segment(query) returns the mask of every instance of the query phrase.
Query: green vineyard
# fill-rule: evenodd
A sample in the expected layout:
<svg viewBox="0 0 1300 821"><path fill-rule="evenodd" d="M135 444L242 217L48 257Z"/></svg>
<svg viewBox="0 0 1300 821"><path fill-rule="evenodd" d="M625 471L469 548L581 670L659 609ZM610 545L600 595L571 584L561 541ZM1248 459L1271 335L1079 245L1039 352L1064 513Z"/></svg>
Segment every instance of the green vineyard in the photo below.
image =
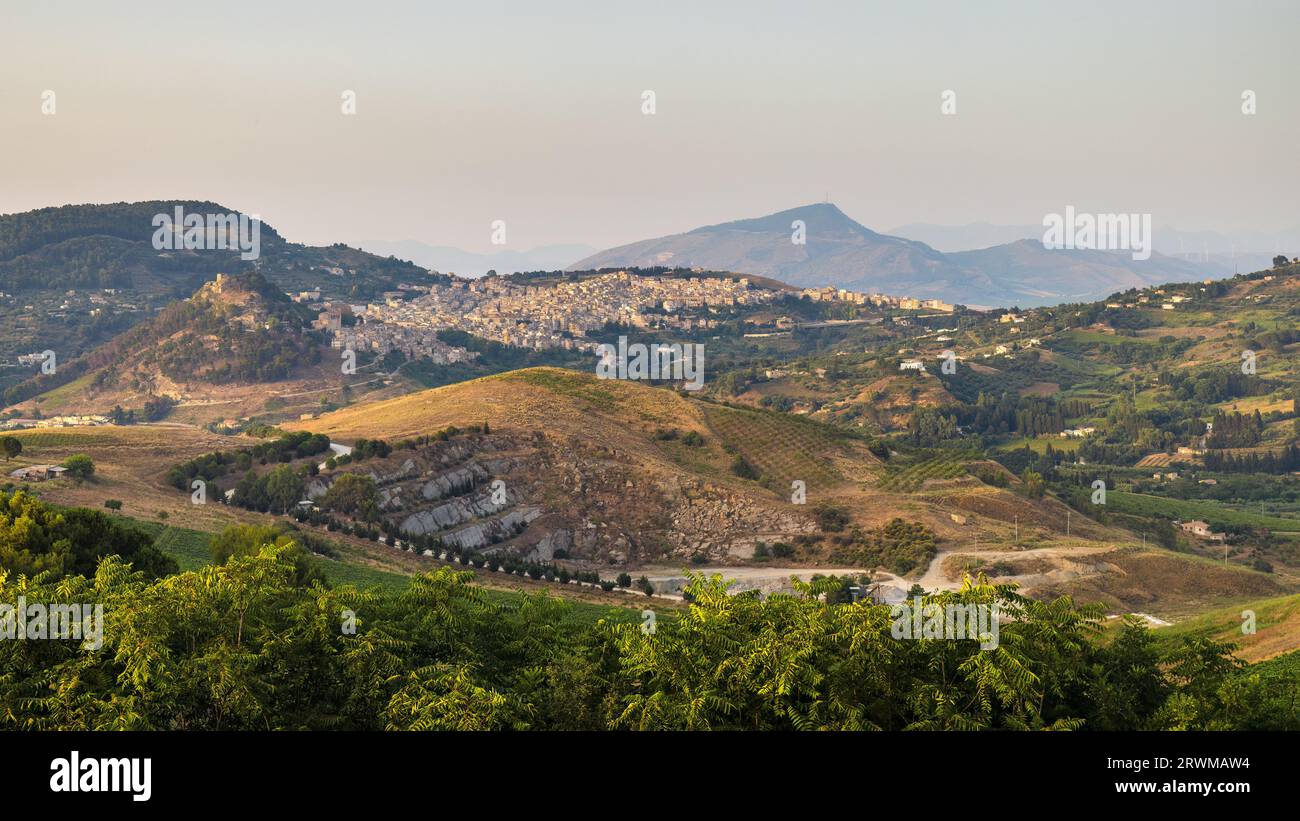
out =
<svg viewBox="0 0 1300 821"><path fill-rule="evenodd" d="M946 454L932 457L905 467L890 466L877 484L880 489L895 492L913 492L920 489L928 479L953 479L966 475L965 457Z"/></svg>
<svg viewBox="0 0 1300 821"><path fill-rule="evenodd" d="M842 478L827 458L843 446L837 434L821 425L784 414L709 404L703 405L707 423L728 450L741 456L759 472L761 482L775 490L788 489L793 480L805 481L808 488L826 488L842 482Z"/></svg>
<svg viewBox="0 0 1300 821"><path fill-rule="evenodd" d="M15 436L21 440L26 449L47 447L51 448L72 447L107 444L113 441L113 436L101 433L91 433L81 429L74 432L51 429L30 429L14 431L10 434Z"/></svg>

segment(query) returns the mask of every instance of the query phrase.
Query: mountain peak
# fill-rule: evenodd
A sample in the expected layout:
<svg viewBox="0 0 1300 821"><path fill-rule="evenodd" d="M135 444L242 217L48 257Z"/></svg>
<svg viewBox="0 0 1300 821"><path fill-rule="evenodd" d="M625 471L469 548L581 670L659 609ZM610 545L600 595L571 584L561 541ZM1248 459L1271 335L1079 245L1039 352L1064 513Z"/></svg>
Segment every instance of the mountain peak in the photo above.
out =
<svg viewBox="0 0 1300 821"><path fill-rule="evenodd" d="M604 251L569 266L573 269L640 267L693 267L771 277L797 287L834 287L974 305L1030 305L1101 297L1126 288L1161 282L1195 280L1224 271L1155 255L1149 261L1135 262L1121 254L1105 251L1046 249L1035 236L978 250L942 253L921 242L871 231L828 202L805 205L756 218L706 226L684 233L644 240ZM802 221L802 233L793 223Z"/></svg>
<svg viewBox="0 0 1300 821"><path fill-rule="evenodd" d="M809 232L824 233L853 233L874 237L879 236L848 216L833 203L823 202L805 205L781 211L761 217L745 219L701 227L693 230L691 234L731 230L746 231L790 231L795 220L803 221Z"/></svg>

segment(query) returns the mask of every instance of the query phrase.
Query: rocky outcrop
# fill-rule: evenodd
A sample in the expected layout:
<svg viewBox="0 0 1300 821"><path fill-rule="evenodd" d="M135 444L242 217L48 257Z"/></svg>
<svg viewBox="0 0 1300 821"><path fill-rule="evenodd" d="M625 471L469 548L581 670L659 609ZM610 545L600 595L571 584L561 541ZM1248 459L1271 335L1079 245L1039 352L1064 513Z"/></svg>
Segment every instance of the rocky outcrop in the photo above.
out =
<svg viewBox="0 0 1300 821"><path fill-rule="evenodd" d="M492 474L484 467L472 461L463 466L441 473L425 481L420 489L420 496L426 500L437 500L462 493L484 480L490 478Z"/></svg>
<svg viewBox="0 0 1300 821"><path fill-rule="evenodd" d="M479 550L507 539L535 519L541 515L541 511L532 507L518 507L496 518L476 522L459 529L439 536L443 544L464 549ZM489 549L482 552L490 554L497 551Z"/></svg>
<svg viewBox="0 0 1300 821"><path fill-rule="evenodd" d="M499 493L491 490L476 496L455 498L431 508L421 510L408 516L400 523L399 528L403 533L416 536L435 533L473 520L493 516L517 503L517 499L508 488Z"/></svg>
<svg viewBox="0 0 1300 821"><path fill-rule="evenodd" d="M376 480L380 513L410 538L432 537L447 547L487 553L510 552L537 561L552 561L560 550L562 556L606 564L633 564L704 556L711 560L749 559L758 541L779 541L818 531L810 513L757 490L751 493L661 470L650 473L628 456L592 443L495 434L458 437L364 464L366 473ZM329 477L317 477L309 482L308 495L315 499L329 487Z"/></svg>

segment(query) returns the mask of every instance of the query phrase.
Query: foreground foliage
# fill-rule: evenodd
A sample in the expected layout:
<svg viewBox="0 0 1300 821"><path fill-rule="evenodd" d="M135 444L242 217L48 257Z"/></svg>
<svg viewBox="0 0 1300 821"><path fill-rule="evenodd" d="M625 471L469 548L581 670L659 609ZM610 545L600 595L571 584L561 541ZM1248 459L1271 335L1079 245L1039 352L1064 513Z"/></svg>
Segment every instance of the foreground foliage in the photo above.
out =
<svg viewBox="0 0 1300 821"><path fill-rule="evenodd" d="M1300 728L1295 665L1243 672L1226 645L1195 639L1162 658L1146 629L1132 622L1107 646L1093 640L1101 614L1063 599L1044 603L1021 597L1011 587L970 581L961 591L931 597L931 602L997 603L1007 615L997 648L981 651L975 641L892 639L890 608L869 603L825 604L819 585L802 585L795 595L731 595L721 577L694 576L688 591L692 606L676 618L661 617L653 631L614 616L575 630L564 601L539 594L500 604L469 583L473 573L445 568L415 577L396 595L329 587L298 572L296 546L281 543L229 551L225 563L153 580L113 555L100 561L91 576L0 572L0 601L102 603L105 641L98 650L84 650L74 641L0 641L0 727L12 729L882 729L1163 729Z"/></svg>

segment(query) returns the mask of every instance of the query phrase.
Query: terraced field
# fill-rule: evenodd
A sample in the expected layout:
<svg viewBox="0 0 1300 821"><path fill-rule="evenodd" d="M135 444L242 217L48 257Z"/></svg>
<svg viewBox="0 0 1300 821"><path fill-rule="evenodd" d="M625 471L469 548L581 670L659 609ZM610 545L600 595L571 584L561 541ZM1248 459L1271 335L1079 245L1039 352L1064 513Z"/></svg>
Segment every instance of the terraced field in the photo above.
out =
<svg viewBox="0 0 1300 821"><path fill-rule="evenodd" d="M966 475L966 466L967 459L966 455L942 454L928 458L905 467L889 466L886 473L877 484L878 488L893 492L913 492L920 489L928 479L953 479Z"/></svg>
<svg viewBox="0 0 1300 821"><path fill-rule="evenodd" d="M809 489L823 489L842 483L844 479L832 464L831 457L843 451L845 443L840 435L822 425L780 413L701 403L705 418L710 428L730 450L741 455L760 472L763 482L769 486L788 488L792 480L805 480Z"/></svg>
<svg viewBox="0 0 1300 821"><path fill-rule="evenodd" d="M1144 457L1136 463L1136 467L1142 468L1153 467L1168 467L1178 457L1165 453L1155 453Z"/></svg>

